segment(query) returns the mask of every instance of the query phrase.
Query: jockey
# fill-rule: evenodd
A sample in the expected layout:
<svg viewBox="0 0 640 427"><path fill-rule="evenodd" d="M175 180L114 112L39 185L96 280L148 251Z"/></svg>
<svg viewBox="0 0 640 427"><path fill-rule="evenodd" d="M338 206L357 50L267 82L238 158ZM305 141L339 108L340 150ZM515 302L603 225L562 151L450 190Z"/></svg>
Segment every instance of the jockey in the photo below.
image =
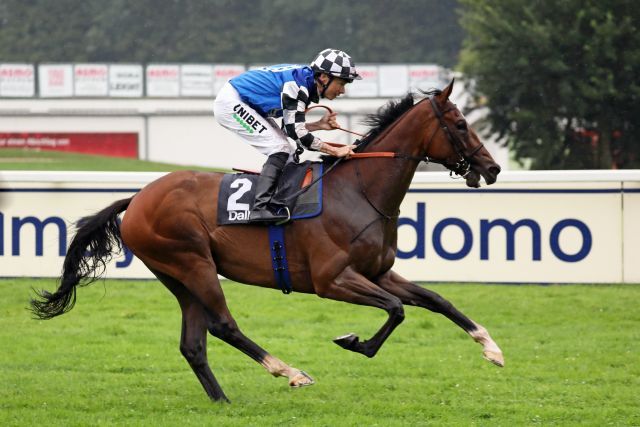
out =
<svg viewBox="0 0 640 427"><path fill-rule="evenodd" d="M306 123L305 111L311 102L319 103L319 98L334 99L345 92L345 85L356 79L361 79L350 56L339 50L325 48L309 66L285 64L266 67L246 72L232 79L222 87L214 102L214 116L219 124L237 134L246 142L268 157L257 182L255 199L249 218L250 222L284 223L289 219L289 212L285 205L272 199L279 178L287 160L294 150L287 137L295 141L298 146L338 157L347 157L354 153L351 146L334 147L325 143L310 133L317 130L329 130L337 128L336 113L328 113L317 122ZM283 117L283 131L278 128L273 117Z"/></svg>

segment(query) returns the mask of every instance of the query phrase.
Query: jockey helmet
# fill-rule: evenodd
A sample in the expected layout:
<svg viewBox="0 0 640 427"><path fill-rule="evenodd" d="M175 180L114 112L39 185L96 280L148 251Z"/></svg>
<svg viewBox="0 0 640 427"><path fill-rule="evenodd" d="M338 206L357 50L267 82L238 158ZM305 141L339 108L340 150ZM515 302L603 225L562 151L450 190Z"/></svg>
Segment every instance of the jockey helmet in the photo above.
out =
<svg viewBox="0 0 640 427"><path fill-rule="evenodd" d="M359 80L363 78L357 73L354 63L349 55L342 51L334 49L326 49L319 53L315 60L310 65L313 70L318 73L325 73L331 76L340 78L351 82L354 80Z"/></svg>

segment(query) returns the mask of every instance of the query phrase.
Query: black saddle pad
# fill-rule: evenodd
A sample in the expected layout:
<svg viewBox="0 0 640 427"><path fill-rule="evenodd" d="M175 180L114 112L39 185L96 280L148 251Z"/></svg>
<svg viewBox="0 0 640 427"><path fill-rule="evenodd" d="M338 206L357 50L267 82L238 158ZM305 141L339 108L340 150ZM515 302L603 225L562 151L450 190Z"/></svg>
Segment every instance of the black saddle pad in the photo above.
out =
<svg viewBox="0 0 640 427"><path fill-rule="evenodd" d="M285 201L290 210L292 220L315 217L322 212L322 179L309 186L310 182L314 181L322 175L323 166L321 162L307 161L299 164L289 162L285 167L279 181L275 197L276 199ZM218 225L247 224L249 215L255 195L255 186L259 175L243 173L237 174L225 174L220 187L218 198ZM296 194L306 187L310 187L306 191Z"/></svg>

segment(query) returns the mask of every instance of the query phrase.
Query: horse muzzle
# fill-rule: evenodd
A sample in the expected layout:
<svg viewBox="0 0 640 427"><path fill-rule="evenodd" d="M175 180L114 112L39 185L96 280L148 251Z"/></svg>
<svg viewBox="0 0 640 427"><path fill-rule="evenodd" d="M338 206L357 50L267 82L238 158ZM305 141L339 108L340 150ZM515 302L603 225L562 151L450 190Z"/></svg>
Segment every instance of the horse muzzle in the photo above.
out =
<svg viewBox="0 0 640 427"><path fill-rule="evenodd" d="M482 175L487 185L491 185L497 181L497 177L501 170L500 166L496 164L493 164Z"/></svg>
<svg viewBox="0 0 640 427"><path fill-rule="evenodd" d="M498 174L501 172L500 166L494 163L493 163L485 167L478 165L472 165L471 169L466 176L466 186L474 188L480 188L480 178L483 177L487 185L490 185L496 182Z"/></svg>

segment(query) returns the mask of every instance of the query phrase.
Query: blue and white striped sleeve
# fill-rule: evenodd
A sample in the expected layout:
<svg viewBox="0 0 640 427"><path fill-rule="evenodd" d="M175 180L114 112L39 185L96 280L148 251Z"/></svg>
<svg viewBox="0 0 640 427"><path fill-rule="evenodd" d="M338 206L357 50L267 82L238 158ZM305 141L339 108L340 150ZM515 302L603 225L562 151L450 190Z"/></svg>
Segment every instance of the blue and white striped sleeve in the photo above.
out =
<svg viewBox="0 0 640 427"><path fill-rule="evenodd" d="M306 120L305 115L305 111L309 103L309 93L307 88L299 85L294 81L285 82L281 95L281 99L283 111L283 123L287 136L308 149L316 151L320 148L322 141L310 133L305 126Z"/></svg>

